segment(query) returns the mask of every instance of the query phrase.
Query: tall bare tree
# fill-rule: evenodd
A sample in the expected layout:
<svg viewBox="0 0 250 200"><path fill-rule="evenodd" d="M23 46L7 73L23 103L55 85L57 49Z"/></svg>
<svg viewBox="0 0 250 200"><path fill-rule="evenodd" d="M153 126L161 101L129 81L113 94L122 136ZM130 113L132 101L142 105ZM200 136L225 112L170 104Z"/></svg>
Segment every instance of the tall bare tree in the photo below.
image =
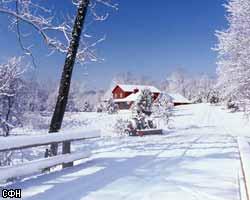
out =
<svg viewBox="0 0 250 200"><path fill-rule="evenodd" d="M50 133L54 132L58 132L58 131L61 127L68 99L69 92L72 75L74 65L80 41L84 23L86 17L88 5L89 5L89 0L80 0L76 17L74 24L70 45L68 49L68 53L67 53L63 70L60 83L59 93L57 99L56 105L51 122L49 131ZM64 142L63 145L63 153L69 153L70 151L70 142ZM57 153L57 144L53 144L52 146L51 144L51 151L52 155L56 155Z"/></svg>
<svg viewBox="0 0 250 200"><path fill-rule="evenodd" d="M27 37L27 33L23 33L21 26L22 22L30 26L40 35L42 39L51 50L52 54L54 52L66 53L66 58L61 78L58 96L49 131L51 133L59 131L60 130L64 114L67 103L71 80L74 65L76 60L81 63L87 62L85 60L96 61L98 59L94 53L93 49L103 38L89 44L86 40L81 40L82 30L83 32L85 18L88 10L89 9L92 16L95 21L102 21L108 18L108 13L102 14L98 14L95 6L100 5L117 9L117 4L112 4L112 0L72 0L73 4L78 6L77 14L73 23L72 20L55 20L55 14L52 10L45 7L38 1L32 0L0 0L0 14L6 14L12 18L11 28L15 29L18 36L18 41L22 50L26 53L24 54L31 56L34 64L34 57L31 49L33 45L25 45L23 38ZM66 153L70 151L70 143L63 143L63 153ZM53 144L51 147L51 155L57 155L57 145ZM83 34L85 38L89 38L89 34ZM58 38L54 36L58 34Z"/></svg>

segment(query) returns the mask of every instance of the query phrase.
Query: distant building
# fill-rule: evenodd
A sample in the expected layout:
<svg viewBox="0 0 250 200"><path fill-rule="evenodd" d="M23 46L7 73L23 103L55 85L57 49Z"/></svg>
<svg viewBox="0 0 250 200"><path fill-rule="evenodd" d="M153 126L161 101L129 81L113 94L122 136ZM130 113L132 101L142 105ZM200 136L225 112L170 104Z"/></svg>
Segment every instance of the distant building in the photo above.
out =
<svg viewBox="0 0 250 200"><path fill-rule="evenodd" d="M193 103L186 98L180 94L178 93L168 93L166 94L170 97L170 101L175 105L173 106L184 105L190 104Z"/></svg>
<svg viewBox="0 0 250 200"><path fill-rule="evenodd" d="M140 95L140 91L146 89L150 90L153 94L154 101L158 98L160 94L163 94L160 90L153 86L139 85L118 84L113 88L112 92L113 98L115 103L118 105L119 109L130 109L133 103L137 100L139 95ZM175 105L174 106L191 104L192 102L180 94L178 93L163 93L170 97L169 98L170 102L171 102Z"/></svg>
<svg viewBox="0 0 250 200"><path fill-rule="evenodd" d="M160 94L162 92L154 86L138 85L133 85L117 84L112 91L114 101L119 107L119 109L130 109L131 105L137 100L139 95L140 95L140 91L146 89L150 90L153 94L153 97L155 101Z"/></svg>

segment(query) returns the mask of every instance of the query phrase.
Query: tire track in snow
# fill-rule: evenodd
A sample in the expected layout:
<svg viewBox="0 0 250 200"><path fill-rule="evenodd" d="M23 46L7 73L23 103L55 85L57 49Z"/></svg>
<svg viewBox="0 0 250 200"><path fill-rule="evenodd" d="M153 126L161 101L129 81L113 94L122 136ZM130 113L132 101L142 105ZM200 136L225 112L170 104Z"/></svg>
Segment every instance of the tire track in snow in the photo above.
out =
<svg viewBox="0 0 250 200"><path fill-rule="evenodd" d="M186 142L186 147L178 157L174 159L176 164L176 165L180 165L181 162L184 161L185 157L187 154L192 148L192 147L205 137L208 137L205 135L193 135L196 137L190 142L191 141ZM211 113L209 107L207 107L207 108L202 114L201 120L199 120L199 124L205 126L206 126L210 125L211 117ZM124 199L129 199L133 196L140 193L146 189L149 186L153 185L154 180L152 181L147 181L147 184L141 186L138 191L138 187L135 191L133 191L131 195L126 196ZM196 193L194 192L192 192L193 196L197 199L202 199L199 197L204 197L208 198L212 200L221 200L221 198L217 198L217 197L213 195L209 195L205 193L200 192L198 193L202 196L193 195ZM169 148L173 146L173 144L171 145L169 145L168 148L164 149L156 154L155 157L156 158L158 157L166 151L170 149ZM154 161L155 160L152 160L142 166L150 166ZM193 190L186 188L186 191L183 186L178 186L177 184L177 187L182 187L182 189L189 193L189 192ZM194 115L192 121L193 125L195 122L195 120L197 124L197 120ZM177 166L172 170L176 170ZM165 176L168 177L169 175Z"/></svg>
<svg viewBox="0 0 250 200"><path fill-rule="evenodd" d="M186 143L188 144L190 143L192 144L188 145L186 149L184 149L180 156L174 159L176 164L178 165L184 160L185 156L192 147L195 144L205 136L202 135L200 136L195 136L195 140L194 138L191 142ZM136 188L135 190L131 191L129 195L124 196L123 200L134 198L132 197L142 193L143 190L144 192L146 188L150 186L154 186L154 180L148 180L147 178L146 184L142 184L140 188ZM170 149L169 148L175 144L176 143L171 143L173 144L168 145L168 147L160 151L156 154L154 155L154 159L153 159L150 161L141 166L142 167L147 167L147 168L151 166L154 162L156 158L157 158L166 151ZM165 178L169 176L170 174L166 176L165 177ZM176 170L176 169L177 168L173 169ZM160 176L162 176L161 174Z"/></svg>
<svg viewBox="0 0 250 200"><path fill-rule="evenodd" d="M224 136L228 141L225 142L225 144L235 144L238 157L239 155L240 157L240 152L239 152L237 140L236 136L233 136L232 132L226 125L222 111L220 108L216 107L212 107L212 105L209 105L208 107L210 119L209 120L209 125L211 126L218 127L222 128L223 132L224 133L220 136ZM238 199L242 199L240 197L240 189L238 181L238 173L236 172L235 176L235 180L233 184L237 187L238 193ZM224 149L220 151L222 152L228 147L224 147ZM218 123L219 122L221 123Z"/></svg>

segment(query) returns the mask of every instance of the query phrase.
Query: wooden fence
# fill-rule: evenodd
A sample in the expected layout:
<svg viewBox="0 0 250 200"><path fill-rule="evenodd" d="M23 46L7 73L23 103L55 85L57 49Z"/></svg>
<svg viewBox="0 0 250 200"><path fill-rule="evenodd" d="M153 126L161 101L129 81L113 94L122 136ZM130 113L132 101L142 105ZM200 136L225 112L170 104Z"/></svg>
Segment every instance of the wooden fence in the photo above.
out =
<svg viewBox="0 0 250 200"><path fill-rule="evenodd" d="M92 130L87 132L77 131L58 133L39 135L16 136L10 137L0 138L0 152L6 152L15 150L19 150L36 147L49 145L53 143L62 144L60 143L66 142L79 141L96 138L100 137L100 131L96 130ZM74 161L86 158L90 156L90 152L84 152L78 152L63 154L51 157L39 159L16 165L10 166L0 167L0 180L6 180L12 178L25 176L33 174L38 172L42 172L44 169L52 167L58 165L71 166L67 164Z"/></svg>
<svg viewBox="0 0 250 200"><path fill-rule="evenodd" d="M240 173L239 184L240 196L241 200L250 200L250 160L250 146L246 139L242 137L238 137L238 143L240 158Z"/></svg>

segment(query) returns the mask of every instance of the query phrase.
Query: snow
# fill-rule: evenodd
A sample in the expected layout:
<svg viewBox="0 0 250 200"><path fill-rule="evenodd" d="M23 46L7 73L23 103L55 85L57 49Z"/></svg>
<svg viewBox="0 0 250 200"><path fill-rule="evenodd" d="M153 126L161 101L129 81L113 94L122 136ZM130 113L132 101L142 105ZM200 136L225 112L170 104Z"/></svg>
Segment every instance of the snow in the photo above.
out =
<svg viewBox="0 0 250 200"><path fill-rule="evenodd" d="M178 93L167 93L168 97L169 95L170 97L174 103L192 103L190 101L180 94Z"/></svg>
<svg viewBox="0 0 250 200"><path fill-rule="evenodd" d="M77 129L82 130L80 129L89 130L100 130L101 137L102 136L117 136L117 132L115 132L115 124L119 118L125 119L123 120L129 119L133 116L132 115L131 111L125 110L121 110L116 114L99 113L93 112L87 112L71 113L73 114L66 113L65 119L63 125L64 131L68 131L72 130L73 127L77 127Z"/></svg>
<svg viewBox="0 0 250 200"><path fill-rule="evenodd" d="M76 139L99 137L100 135L100 131L98 130L83 130L75 129L77 130L63 131L57 133L45 134L41 135L21 136L17 136L1 138L0 143L0 151L9 149L18 148L26 146L36 145L53 143L54 142L60 142L68 140L78 140Z"/></svg>
<svg viewBox="0 0 250 200"><path fill-rule="evenodd" d="M119 86L123 91L128 92L134 92L135 89L138 89L140 91L145 89L149 89L152 93L161 93L161 91L154 86L144 85L133 85L121 84L116 85Z"/></svg>
<svg viewBox="0 0 250 200"><path fill-rule="evenodd" d="M243 117L243 113L230 113L221 107L204 104L196 104L192 105L180 106L174 110L174 120L172 123L173 129L166 129L164 135L160 135L140 137L105 137L105 134L116 136L115 132L108 133L108 129L102 133L102 138L95 139L94 141L84 141L95 146L90 157L84 162L74 167L37 177L33 177L4 186L6 188L22 188L22 199L35 200L42 200L46 199L61 200L125 200L136 200L140 199L147 200L160 200L164 199L179 200L193 200L197 199L208 200L240 200L239 176L240 164L239 153L237 139L238 136L245 136L246 140L249 140L250 125ZM121 113L110 117L104 115L92 114L91 125L88 127L100 127L109 126L110 120L116 118L128 116L128 114ZM100 118L103 120L96 120Z"/></svg>
<svg viewBox="0 0 250 200"><path fill-rule="evenodd" d="M114 102L118 102L116 103L121 102L135 102L138 98L140 95L140 94L138 91L137 93L133 93L126 97L121 99L114 99Z"/></svg>

